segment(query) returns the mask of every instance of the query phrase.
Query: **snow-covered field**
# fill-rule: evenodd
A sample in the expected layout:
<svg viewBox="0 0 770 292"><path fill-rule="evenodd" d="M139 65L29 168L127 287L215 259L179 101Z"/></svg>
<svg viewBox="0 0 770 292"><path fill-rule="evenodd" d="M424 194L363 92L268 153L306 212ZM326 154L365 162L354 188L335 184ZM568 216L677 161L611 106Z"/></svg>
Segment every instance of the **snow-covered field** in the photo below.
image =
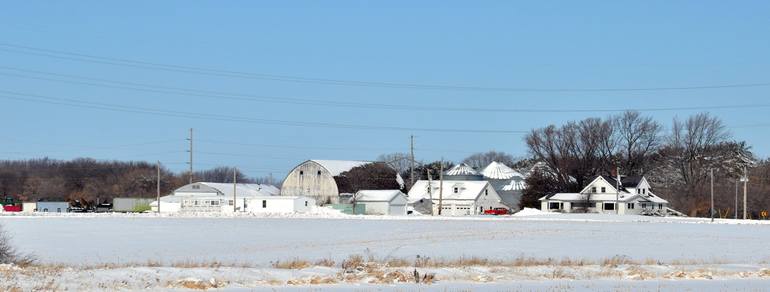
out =
<svg viewBox="0 0 770 292"><path fill-rule="evenodd" d="M573 214L541 214L532 211L524 216L444 218L428 217L381 217L310 215L303 216L159 217L153 214L129 215L0 216L0 222L22 252L34 253L50 270L33 272L15 267L0 268L0 273L17 286L30 289L42 286L30 286L31 275L49 274L54 287L80 290L101 290L97 283L110 283L107 288L144 289L172 289L188 287L186 279L208 287L235 289L363 289L438 290L480 287L491 290L569 291L574 290L668 290L761 291L770 287L770 225L768 221L719 220L712 224L707 219ZM447 263L473 257L492 261L474 266L437 265L420 267L419 272L436 275L431 285L401 284L394 286L380 286L404 277L413 279L414 261L418 255ZM301 260L313 263L323 259L336 263L328 267L317 266L299 269L278 268L273 263ZM343 269L339 263L355 253L372 260L371 266ZM388 261L401 260L401 265L389 266ZM546 264L520 261L529 258ZM344 275L353 275L354 280L346 281Z"/></svg>

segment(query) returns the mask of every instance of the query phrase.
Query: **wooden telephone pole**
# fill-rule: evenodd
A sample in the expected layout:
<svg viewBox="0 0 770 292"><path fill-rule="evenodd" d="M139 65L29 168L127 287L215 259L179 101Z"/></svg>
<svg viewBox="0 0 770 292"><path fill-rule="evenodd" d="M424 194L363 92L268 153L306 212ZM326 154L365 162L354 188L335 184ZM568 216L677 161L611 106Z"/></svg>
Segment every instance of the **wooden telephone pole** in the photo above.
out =
<svg viewBox="0 0 770 292"><path fill-rule="evenodd" d="M410 187L414 185L414 174L415 176L414 169L414 162L415 164L414 155L414 135L411 135L410 138Z"/></svg>
<svg viewBox="0 0 770 292"><path fill-rule="evenodd" d="M192 184L194 179L193 176L193 128L189 128L189 138L186 140L189 140L189 151L188 149L189 155L189 163L188 161L189 167L189 184Z"/></svg>
<svg viewBox="0 0 770 292"><path fill-rule="evenodd" d="M160 187L161 176L160 173L160 163L161 162L157 161L157 182L156 189L157 195L156 193L157 199L156 198L157 206L157 212L159 215L161 206L160 197L160 192L161 194Z"/></svg>
<svg viewBox="0 0 770 292"><path fill-rule="evenodd" d="M443 203L443 179L444 165L443 156L441 159L439 179L439 194L438 215L442 215Z"/></svg>
<svg viewBox="0 0 770 292"><path fill-rule="evenodd" d="M237 212L237 180L237 168L234 167L233 170L233 211L234 213Z"/></svg>

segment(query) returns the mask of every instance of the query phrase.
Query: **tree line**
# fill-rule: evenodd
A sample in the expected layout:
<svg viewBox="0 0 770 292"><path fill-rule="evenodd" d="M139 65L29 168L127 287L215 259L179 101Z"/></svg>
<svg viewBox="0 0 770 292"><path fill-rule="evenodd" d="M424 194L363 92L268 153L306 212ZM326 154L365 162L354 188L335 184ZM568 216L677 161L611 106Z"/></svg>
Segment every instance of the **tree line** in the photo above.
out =
<svg viewBox="0 0 770 292"><path fill-rule="evenodd" d="M0 194L7 196L11 195L22 201L55 200L77 201L86 203L111 202L114 197L155 197L157 189L157 164L138 161L99 161L87 158L80 158L68 161L43 158L24 160L8 160L0 161ZM230 183L233 179L233 171L236 171L236 180L241 183L267 182L265 178L249 178L239 170L228 167L218 167L194 172L195 181L221 182ZM189 182L189 172L175 173L161 166L161 194L164 195Z"/></svg>

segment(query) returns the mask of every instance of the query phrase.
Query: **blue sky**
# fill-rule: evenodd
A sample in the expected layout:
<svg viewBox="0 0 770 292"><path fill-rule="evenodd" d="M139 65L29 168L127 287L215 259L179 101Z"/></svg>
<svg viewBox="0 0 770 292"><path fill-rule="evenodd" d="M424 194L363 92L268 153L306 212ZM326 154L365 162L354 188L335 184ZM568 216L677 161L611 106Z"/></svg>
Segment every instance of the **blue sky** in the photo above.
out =
<svg viewBox="0 0 770 292"><path fill-rule="evenodd" d="M160 161L173 170L185 170L187 128L196 128L196 168L236 165L252 176L274 175L281 178L290 168L305 159L374 159L380 153L408 151L409 134L415 134L417 158L459 160L471 153L493 149L523 156L527 152L521 134L372 129L264 124L263 120L415 128L520 131L581 118L608 116L604 109L770 104L768 86L690 90L644 91L544 92L406 88L321 84L314 82L292 82L254 78L255 74L282 75L326 79L481 87L531 88L654 88L770 82L767 70L770 66L770 1L468 1L134 1L122 3L99 1L15 1L0 10L1 44L119 59L250 73L247 77L218 76L81 61L39 51L0 46L0 103L4 121L0 131L0 159L43 157L66 159L85 156L104 159ZM762 158L770 154L768 106L744 108L717 108L709 111L724 119L736 139L747 140ZM87 102L251 119L247 122L169 116L83 107ZM186 89L199 94L187 95L90 85L83 77ZM202 91L227 92L250 98L263 97L320 101L321 105L239 100L203 95ZM432 110L433 108L583 109L587 112L549 113ZM696 110L646 112L668 126L675 116L686 117ZM30 95L77 100L76 106L30 101ZM340 102L398 105L395 109L328 106ZM49 74L75 75L76 79Z"/></svg>

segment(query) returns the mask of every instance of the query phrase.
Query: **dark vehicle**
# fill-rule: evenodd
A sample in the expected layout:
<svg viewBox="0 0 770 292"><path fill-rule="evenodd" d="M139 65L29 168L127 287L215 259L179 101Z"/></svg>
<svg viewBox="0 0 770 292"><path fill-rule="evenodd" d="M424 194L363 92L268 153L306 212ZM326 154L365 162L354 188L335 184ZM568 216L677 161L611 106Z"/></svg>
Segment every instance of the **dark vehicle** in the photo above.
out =
<svg viewBox="0 0 770 292"><path fill-rule="evenodd" d="M509 214L509 213L508 209L502 208L496 208L492 209L486 210L483 212L483 214L488 215L505 215Z"/></svg>
<svg viewBox="0 0 770 292"><path fill-rule="evenodd" d="M110 203L101 203L96 206L95 212L99 213L112 212L113 208L113 205Z"/></svg>

